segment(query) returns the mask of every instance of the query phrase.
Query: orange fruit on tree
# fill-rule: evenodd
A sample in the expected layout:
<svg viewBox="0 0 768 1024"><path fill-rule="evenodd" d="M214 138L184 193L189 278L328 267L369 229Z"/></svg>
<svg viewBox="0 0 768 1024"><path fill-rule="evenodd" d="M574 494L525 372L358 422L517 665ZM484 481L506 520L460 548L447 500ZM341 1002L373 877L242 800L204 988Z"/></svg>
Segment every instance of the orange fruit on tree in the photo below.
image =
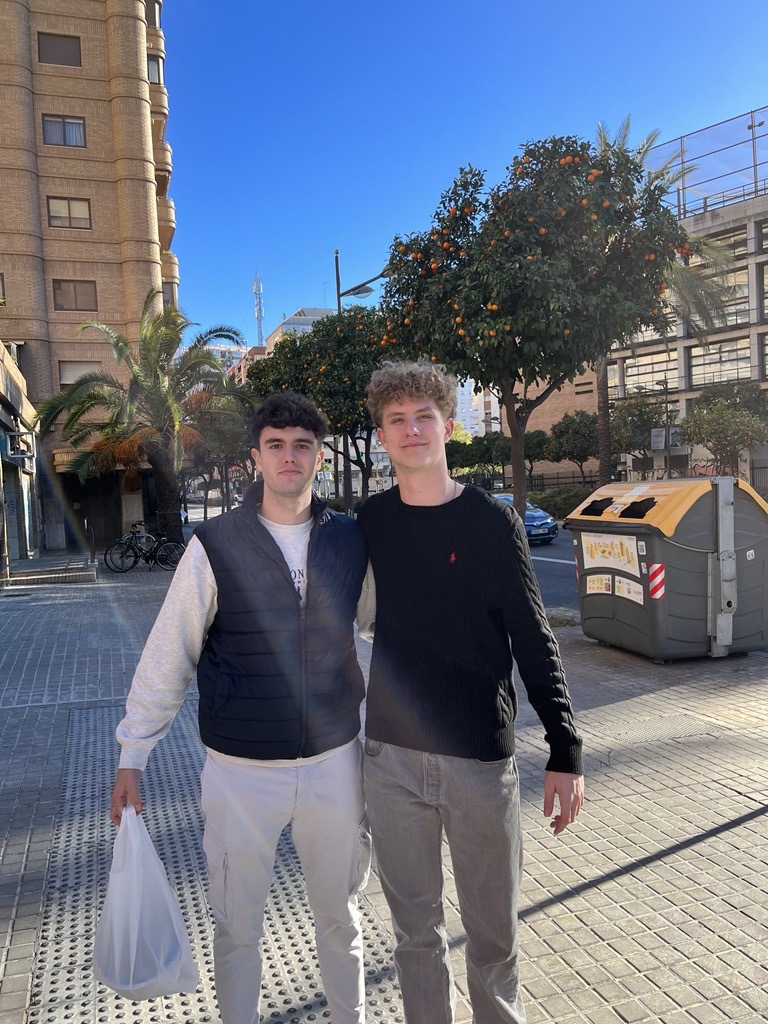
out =
<svg viewBox="0 0 768 1024"><path fill-rule="evenodd" d="M539 230L539 234L543 236L547 233L547 228L545 227L540 227Z"/></svg>

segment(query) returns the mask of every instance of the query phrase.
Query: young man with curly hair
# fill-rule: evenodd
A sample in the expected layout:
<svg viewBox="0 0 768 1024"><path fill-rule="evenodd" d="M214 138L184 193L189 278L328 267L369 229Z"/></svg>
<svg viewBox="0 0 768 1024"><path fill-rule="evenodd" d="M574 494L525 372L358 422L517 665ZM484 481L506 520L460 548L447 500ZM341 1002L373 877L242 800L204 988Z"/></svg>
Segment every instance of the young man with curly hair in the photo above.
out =
<svg viewBox="0 0 768 1024"><path fill-rule="evenodd" d="M359 734L363 681L354 646L353 625L367 563L365 540L353 519L330 511L312 494L312 485L323 458L322 444L328 428L326 417L302 395L276 394L266 400L252 420L253 458L262 479L245 493L243 505L198 527L180 564L136 670L117 737L122 749L111 801L111 819L116 825L127 802L142 810L139 781L151 749L166 734L195 673L199 692L199 729L206 750L201 799L206 819L203 843L209 867L209 902L215 919L214 958L216 990L223 1024L259 1024L263 916L281 830L290 822L316 926L318 960L334 1024L364 1024L365 995L361 919L356 899L370 865L370 841L364 815Z"/></svg>
<svg viewBox="0 0 768 1024"><path fill-rule="evenodd" d="M395 959L408 1024L452 1024L455 998L444 927L441 837L448 841L466 936L467 975L474 1024L523 1024L525 1016L518 982L517 903L522 864L518 777L514 754L514 724L517 708L512 659L517 663L529 700L543 724L550 751L544 779L544 811L556 836L576 819L583 800L581 749L557 645L544 611L522 522L516 512L478 488L462 486L448 475L445 446L452 433L456 402L456 380L435 364L387 362L373 375L368 390L368 408L397 474L398 486L366 501L357 518L367 539L376 592L374 642L367 699L364 776L366 797L381 881L392 915L396 941Z"/></svg>

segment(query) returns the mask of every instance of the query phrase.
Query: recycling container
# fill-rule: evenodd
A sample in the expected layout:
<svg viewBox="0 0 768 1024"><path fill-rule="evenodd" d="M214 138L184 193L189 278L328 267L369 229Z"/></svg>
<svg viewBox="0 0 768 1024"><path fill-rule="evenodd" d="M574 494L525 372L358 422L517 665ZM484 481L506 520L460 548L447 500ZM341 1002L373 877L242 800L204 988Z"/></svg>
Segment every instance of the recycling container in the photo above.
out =
<svg viewBox="0 0 768 1024"><path fill-rule="evenodd" d="M611 484L598 489L566 519L564 525L572 533L579 583L579 599L582 629L587 637L661 661L706 656L718 657L768 648L768 504L745 482L728 476L693 479Z"/></svg>

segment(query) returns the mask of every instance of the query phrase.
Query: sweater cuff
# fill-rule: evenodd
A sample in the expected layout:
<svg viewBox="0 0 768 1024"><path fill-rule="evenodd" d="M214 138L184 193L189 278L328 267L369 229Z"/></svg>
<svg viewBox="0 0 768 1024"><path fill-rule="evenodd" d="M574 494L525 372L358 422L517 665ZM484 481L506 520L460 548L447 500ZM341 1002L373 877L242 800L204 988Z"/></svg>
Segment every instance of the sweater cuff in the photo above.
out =
<svg viewBox="0 0 768 1024"><path fill-rule="evenodd" d="M546 766L546 771L551 771L583 775L582 750L582 742L579 738L573 745L550 750L551 754Z"/></svg>

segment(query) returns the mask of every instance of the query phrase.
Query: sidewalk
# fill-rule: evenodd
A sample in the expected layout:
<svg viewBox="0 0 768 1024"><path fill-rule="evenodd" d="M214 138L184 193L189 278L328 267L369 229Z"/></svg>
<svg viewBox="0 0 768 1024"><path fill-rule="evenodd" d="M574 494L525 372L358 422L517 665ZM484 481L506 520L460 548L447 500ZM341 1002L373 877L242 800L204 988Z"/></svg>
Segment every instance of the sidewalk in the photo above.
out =
<svg viewBox="0 0 768 1024"><path fill-rule="evenodd" d="M572 626L557 630L587 753L588 803L577 826L555 840L541 815L541 784L545 753L541 727L520 691L518 750L526 841L526 876L521 903L522 974L530 1024L757 1024L768 1016L768 784L764 767L768 748L768 659L765 655L654 665L631 654L599 646ZM140 566L122 577L100 570L97 583L10 588L0 592L0 997L0 1024L109 1024L129 1020L144 1024L219 1023L212 983L211 929L206 907L197 776L201 762L194 695L188 696L168 738L157 747L145 776L146 822L181 901L203 980L196 994L134 1005L95 985L90 970L92 939L109 869L113 832L107 822L108 792L117 754L113 736L134 666L172 576ZM295 851L284 836L268 910L263 1009L265 1020L283 1024L330 1020L315 959L309 913ZM368 1016L371 1021L402 1022L387 909L375 874L364 896ZM450 874L448 923L460 997L458 1022L468 1022L462 929ZM367 663L371 648L360 641L361 659Z"/></svg>

